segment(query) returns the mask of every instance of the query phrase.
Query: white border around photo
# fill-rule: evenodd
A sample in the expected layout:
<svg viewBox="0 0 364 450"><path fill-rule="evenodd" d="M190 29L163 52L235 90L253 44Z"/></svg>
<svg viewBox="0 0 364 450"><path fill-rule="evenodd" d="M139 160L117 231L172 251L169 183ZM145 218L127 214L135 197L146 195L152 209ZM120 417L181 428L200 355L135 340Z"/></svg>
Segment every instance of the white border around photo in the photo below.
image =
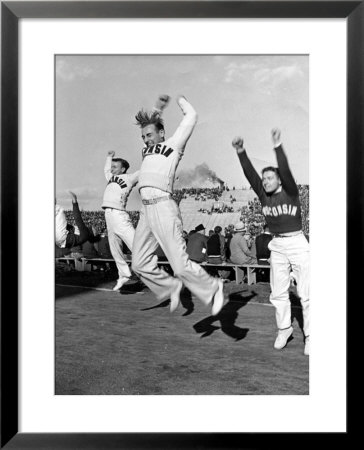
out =
<svg viewBox="0 0 364 450"><path fill-rule="evenodd" d="M346 19L300 20L200 19L59 20L21 19L20 26L20 157L19 177L21 201L19 207L20 229L20 386L20 432L338 432L346 430L346 197ZM312 342L310 361L310 394L305 396L54 396L54 252L53 247L54 207L54 54L163 54L306 54L310 60L310 221ZM42 243L40 248L34 244L40 235ZM336 181L334 190L332 178Z"/></svg>

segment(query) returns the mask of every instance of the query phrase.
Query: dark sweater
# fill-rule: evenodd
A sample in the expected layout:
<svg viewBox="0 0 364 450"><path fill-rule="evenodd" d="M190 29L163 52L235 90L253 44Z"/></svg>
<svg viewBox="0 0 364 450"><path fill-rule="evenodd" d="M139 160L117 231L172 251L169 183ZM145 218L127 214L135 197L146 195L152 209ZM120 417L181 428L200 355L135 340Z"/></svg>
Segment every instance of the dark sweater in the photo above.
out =
<svg viewBox="0 0 364 450"><path fill-rule="evenodd" d="M267 233L264 233L257 236L255 241L256 247L256 255L258 260L261 259L269 259L270 257L270 249L269 251L268 246L269 243L272 239L272 235Z"/></svg>
<svg viewBox="0 0 364 450"><path fill-rule="evenodd" d="M187 252L191 260L199 262L202 262L206 260L206 251L202 251L207 248L206 247L208 237L197 232L191 235L190 234L187 244Z"/></svg>
<svg viewBox="0 0 364 450"><path fill-rule="evenodd" d="M207 254L210 255L217 256L221 256L221 242L220 237L218 234L214 234L209 237L209 238L207 242Z"/></svg>
<svg viewBox="0 0 364 450"><path fill-rule="evenodd" d="M264 189L261 178L254 168L247 155L245 150L238 155L245 175L259 199L262 206L262 212L265 218L269 228L272 233L284 233L298 231L302 230L301 209L298 188L290 170L286 156L283 150L282 146L275 148L282 187L282 189L279 193L267 194Z"/></svg>

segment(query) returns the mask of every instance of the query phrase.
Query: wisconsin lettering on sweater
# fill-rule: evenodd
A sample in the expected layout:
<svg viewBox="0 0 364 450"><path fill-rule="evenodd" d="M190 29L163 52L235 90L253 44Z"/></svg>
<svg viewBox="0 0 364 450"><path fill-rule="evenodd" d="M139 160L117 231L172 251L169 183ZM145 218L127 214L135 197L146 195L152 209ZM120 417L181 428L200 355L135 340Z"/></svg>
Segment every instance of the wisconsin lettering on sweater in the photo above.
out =
<svg viewBox="0 0 364 450"><path fill-rule="evenodd" d="M112 176L108 182L108 184L112 183L116 183L121 187L119 188L123 189L127 187L127 185L123 179L117 176Z"/></svg>
<svg viewBox="0 0 364 450"><path fill-rule="evenodd" d="M173 149L165 145L161 144L156 144L156 145L149 147L144 148L143 151L143 156L145 156L151 154L159 154L164 156L167 157L173 152Z"/></svg>
<svg viewBox="0 0 364 450"><path fill-rule="evenodd" d="M281 145L275 148L280 176L282 185L280 191L272 194L267 194L264 189L261 178L254 168L245 151L238 155L246 177L260 200L262 207L262 211L271 232L276 233L282 233L302 230L302 223L301 208L298 188L290 170L286 156Z"/></svg>

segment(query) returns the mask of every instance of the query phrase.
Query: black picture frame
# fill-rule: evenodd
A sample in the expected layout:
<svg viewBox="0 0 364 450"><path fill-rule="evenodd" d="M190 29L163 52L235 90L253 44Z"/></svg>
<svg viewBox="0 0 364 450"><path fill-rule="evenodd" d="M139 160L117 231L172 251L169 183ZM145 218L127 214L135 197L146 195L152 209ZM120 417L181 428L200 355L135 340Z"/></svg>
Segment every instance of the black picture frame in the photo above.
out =
<svg viewBox="0 0 364 450"><path fill-rule="evenodd" d="M279 442L280 447L301 445L313 437L309 432L298 437L283 433L64 433L18 433L18 282L18 216L19 195L18 186L18 58L19 51L18 30L19 19L26 18L235 18L346 18L347 22L347 181L347 299L362 275L363 267L362 258L357 261L358 248L362 250L364 185L361 176L363 172L364 125L364 1L232 1L117 1L55 2L41 1L1 1L1 323L1 448L12 449L104 449L127 449L152 448L156 449L209 448L217 449L236 448L272 448L272 442ZM347 432L335 435L335 443L351 437L349 422ZM327 436L317 432L314 437L315 444L327 444ZM10 229L12 238L8 239Z"/></svg>

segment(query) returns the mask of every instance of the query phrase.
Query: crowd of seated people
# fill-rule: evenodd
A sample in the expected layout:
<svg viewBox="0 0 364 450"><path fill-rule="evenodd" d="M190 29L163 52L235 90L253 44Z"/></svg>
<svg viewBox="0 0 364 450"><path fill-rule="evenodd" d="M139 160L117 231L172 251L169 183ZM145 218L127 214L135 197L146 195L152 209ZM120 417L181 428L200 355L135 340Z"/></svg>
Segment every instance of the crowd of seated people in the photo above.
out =
<svg viewBox="0 0 364 450"><path fill-rule="evenodd" d="M89 258L103 258L112 259L108 243L106 224L103 211L81 211L82 217L86 225L92 232L94 236L100 235L100 240L97 242L87 242L79 248L70 248L70 255ZM205 232L204 228L199 230L194 229L189 232L184 231L184 238L189 246L188 250L191 250L193 241L206 241L205 249L198 258L202 262L206 262L217 257L216 252L217 233L221 242L221 254L220 256L222 263L231 261L231 243L236 232L235 228L236 224L231 224L222 231L219 226L210 232L210 236L204 236L207 239L194 239L188 244L191 236L197 232L202 236ZM255 198L247 204L249 205L240 208L240 221L245 229L244 234L249 250L254 249L255 238L259 235L263 234L265 222L259 199ZM302 213L302 220L303 232L309 240L309 186L305 185L298 185L299 189ZM203 195L210 198L221 195L223 189L219 188L190 188L175 191L174 195L181 200L186 195L193 195L198 196ZM135 228L139 219L139 211L128 211ZM214 212L221 212L219 213L231 212L232 207L222 204L219 208L215 208ZM67 220L72 225L74 223L72 211L65 211ZM201 208L199 212L207 212L207 214L212 214L212 209L209 210ZM130 253L130 249L125 246L124 253ZM208 244L208 237L213 240ZM231 195L230 200L235 199ZM163 257L162 252L158 256Z"/></svg>
<svg viewBox="0 0 364 450"><path fill-rule="evenodd" d="M191 260L203 264L205 269L213 276L218 277L226 283L236 277L230 267L218 267L230 263L239 265L254 264L269 264L269 252L268 247L270 231L262 228L256 237L249 232L248 223L240 221L236 224L225 227L224 231L218 226L206 233L204 225L200 224L189 232L183 230L183 236L186 242L187 252ZM69 256L79 261L83 258L112 259L107 234L107 229L103 228L96 242L92 239L77 247L70 248ZM269 280L269 271L263 268L257 271L257 280L264 281ZM162 262L167 260L160 245L156 251L157 258ZM132 254L125 244L123 250L125 254ZM110 265L105 261L106 266L100 270L110 270ZM171 273L172 269L167 265L163 269ZM92 235L96 235L96 228L92 226Z"/></svg>
<svg viewBox="0 0 364 450"><path fill-rule="evenodd" d="M107 233L107 228L103 229L100 233L96 233L96 227L89 227L91 239L87 241L80 245L75 246L70 248L68 253L64 254L64 252L58 254L56 245L55 254L55 258L62 257L70 257L78 259L83 258L97 258L112 259ZM129 249L125 245L125 252L130 253ZM77 234L77 227L74 233Z"/></svg>

